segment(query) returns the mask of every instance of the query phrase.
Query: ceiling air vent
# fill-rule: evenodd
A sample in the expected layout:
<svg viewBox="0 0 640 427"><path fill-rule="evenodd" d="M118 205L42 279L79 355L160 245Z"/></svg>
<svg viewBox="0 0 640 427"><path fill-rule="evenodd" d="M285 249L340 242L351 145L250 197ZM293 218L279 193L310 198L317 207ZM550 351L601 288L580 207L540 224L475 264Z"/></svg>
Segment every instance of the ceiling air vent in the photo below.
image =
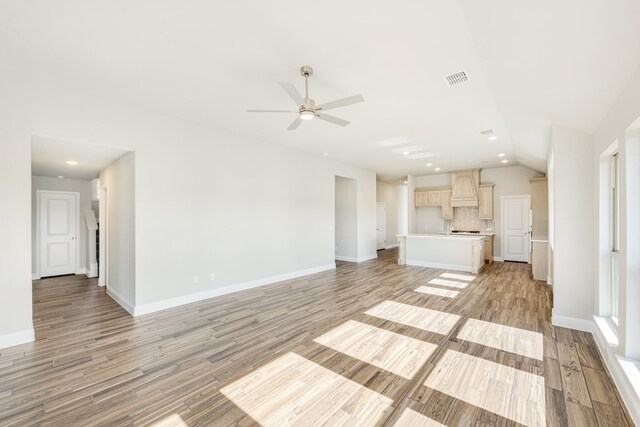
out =
<svg viewBox="0 0 640 427"><path fill-rule="evenodd" d="M492 129L487 129L489 130L484 130L480 132L481 136L490 137L494 136L495 134L494 130Z"/></svg>
<svg viewBox="0 0 640 427"><path fill-rule="evenodd" d="M447 83L449 87L455 86L468 81L469 80L467 75L465 71L461 71L444 77L444 79Z"/></svg>

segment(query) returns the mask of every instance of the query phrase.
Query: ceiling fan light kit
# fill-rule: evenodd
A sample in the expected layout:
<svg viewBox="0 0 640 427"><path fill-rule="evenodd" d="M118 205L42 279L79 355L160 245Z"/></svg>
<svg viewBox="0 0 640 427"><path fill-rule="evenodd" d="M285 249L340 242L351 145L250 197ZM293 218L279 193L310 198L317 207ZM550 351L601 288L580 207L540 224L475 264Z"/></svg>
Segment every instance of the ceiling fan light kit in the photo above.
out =
<svg viewBox="0 0 640 427"><path fill-rule="evenodd" d="M247 112L256 113L296 113L299 115L286 130L295 130L300 125L302 121L308 121L316 118L342 126L347 126L350 122L324 113L324 111L350 105L364 101L364 98L360 94L336 100L316 106L315 100L309 97L308 84L308 80L313 74L313 69L309 66L304 66L299 70L305 81L305 93L304 99L292 83L280 83L281 86L289 96L296 104L298 110L247 110Z"/></svg>

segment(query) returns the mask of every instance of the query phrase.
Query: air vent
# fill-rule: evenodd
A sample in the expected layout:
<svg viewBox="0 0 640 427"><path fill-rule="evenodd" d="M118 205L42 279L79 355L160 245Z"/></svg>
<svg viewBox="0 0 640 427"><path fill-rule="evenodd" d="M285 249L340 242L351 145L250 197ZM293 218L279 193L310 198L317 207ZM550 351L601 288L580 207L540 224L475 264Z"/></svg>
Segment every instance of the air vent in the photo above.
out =
<svg viewBox="0 0 640 427"><path fill-rule="evenodd" d="M444 79L447 83L449 87L455 86L468 81L469 80L467 75L465 71L461 71L444 77Z"/></svg>
<svg viewBox="0 0 640 427"><path fill-rule="evenodd" d="M489 130L484 130L480 132L481 136L490 137L495 135L495 133L493 129L487 129Z"/></svg>

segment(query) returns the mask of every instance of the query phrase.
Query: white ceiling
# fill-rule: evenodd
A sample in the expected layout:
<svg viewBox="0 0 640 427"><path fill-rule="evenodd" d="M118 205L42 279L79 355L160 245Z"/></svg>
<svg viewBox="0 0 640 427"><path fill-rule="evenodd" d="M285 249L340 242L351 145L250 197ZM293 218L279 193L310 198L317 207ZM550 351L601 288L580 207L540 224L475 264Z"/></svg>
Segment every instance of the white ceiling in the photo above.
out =
<svg viewBox="0 0 640 427"><path fill-rule="evenodd" d="M57 177L62 176L67 179L77 179L90 180L97 177L100 171L127 152L120 149L83 143L76 143L39 136L32 136L31 145L32 169L32 175L38 176ZM77 165L68 165L67 161L77 162Z"/></svg>
<svg viewBox="0 0 640 427"><path fill-rule="evenodd" d="M381 179L394 179L407 174L423 175L440 166L441 171L477 166L490 167L499 165L497 153L506 153L509 161L544 171L551 122L586 131L593 131L640 62L640 3L636 0L582 0L515 2L507 0L401 1L364 0L308 2L290 0L217 2L203 1L111 1L62 0L57 2L11 1L0 5L0 57L23 65L24 72L43 73L65 87L233 131L265 141L332 158L376 171ZM333 115L352 121L345 129L316 119L303 125L296 131L285 131L294 116L245 113L246 108L288 109L294 106L277 82L291 81L302 91L301 65L311 65L317 73L311 80L310 94L319 103L361 93L367 102L331 111ZM442 76L463 70L471 77L469 83L449 88ZM412 145L434 157L411 159L391 149ZM492 143L478 133L494 128L498 138ZM403 143L392 147L378 144L389 139Z"/></svg>

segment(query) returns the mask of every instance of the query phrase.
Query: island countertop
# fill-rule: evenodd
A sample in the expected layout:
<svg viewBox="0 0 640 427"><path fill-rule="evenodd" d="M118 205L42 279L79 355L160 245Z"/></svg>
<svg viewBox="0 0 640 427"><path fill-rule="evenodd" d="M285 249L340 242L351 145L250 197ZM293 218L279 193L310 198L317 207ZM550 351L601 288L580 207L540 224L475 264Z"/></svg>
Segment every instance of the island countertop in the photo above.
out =
<svg viewBox="0 0 640 427"><path fill-rule="evenodd" d="M421 238L454 239L461 239L484 240L488 235L476 234L443 234L437 233L439 234L409 234L395 235L399 238L401 237L408 238Z"/></svg>

